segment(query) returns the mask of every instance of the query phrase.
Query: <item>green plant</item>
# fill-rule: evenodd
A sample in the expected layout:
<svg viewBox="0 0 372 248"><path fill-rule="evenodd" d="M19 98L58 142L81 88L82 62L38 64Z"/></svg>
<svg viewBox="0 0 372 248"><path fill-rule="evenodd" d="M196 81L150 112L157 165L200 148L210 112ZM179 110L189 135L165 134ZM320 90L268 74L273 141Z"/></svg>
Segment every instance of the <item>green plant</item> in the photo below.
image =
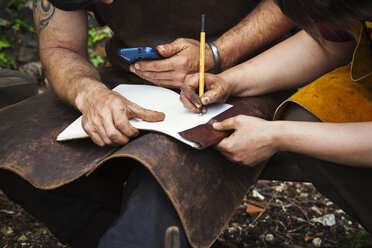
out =
<svg viewBox="0 0 372 248"><path fill-rule="evenodd" d="M16 68L16 63L13 57L8 54L8 53L2 50L5 48L11 48L12 46L11 42L8 39L5 35L0 35L0 68L3 68L12 69Z"/></svg>
<svg viewBox="0 0 372 248"><path fill-rule="evenodd" d="M90 51L89 54L89 59L94 66L97 67L105 62L105 60L104 56L98 56L94 51Z"/></svg>
<svg viewBox="0 0 372 248"><path fill-rule="evenodd" d="M31 33L35 32L35 28L29 24L25 21L18 17L18 18L15 19L15 23L12 27L13 30L16 31L16 32L21 30L21 28L23 28L30 33Z"/></svg>
<svg viewBox="0 0 372 248"><path fill-rule="evenodd" d="M10 8L16 8L14 9L19 10L23 7L24 7L27 2L27 0L9 0L7 4L7 7Z"/></svg>
<svg viewBox="0 0 372 248"><path fill-rule="evenodd" d="M15 48L14 44L8 35L7 28L8 24L16 34L28 32L29 33L35 33L35 28L30 24L21 18L18 13L15 18L9 21L4 19L0 18L0 33L3 35L0 35L0 68L16 69L16 62L14 58L10 55L9 50ZM8 0L7 3L7 8L11 9L18 12L22 7L25 7L28 0Z"/></svg>
<svg viewBox="0 0 372 248"><path fill-rule="evenodd" d="M364 230L360 230L357 234L352 235L348 235L345 239L341 240L338 245L341 248L347 248L351 247L356 248L363 248L372 247L372 237L369 233Z"/></svg>
<svg viewBox="0 0 372 248"><path fill-rule="evenodd" d="M90 28L88 31L88 41L89 55L89 59L94 66L97 67L105 62L105 57L103 56L98 56L92 49L96 42L100 41L101 40L107 36L107 33L105 32L96 32L98 31L94 28Z"/></svg>
<svg viewBox="0 0 372 248"><path fill-rule="evenodd" d="M88 32L88 47L92 48L95 43L101 40L107 36L107 33L105 32L96 32L98 31L94 28L90 28Z"/></svg>
<svg viewBox="0 0 372 248"><path fill-rule="evenodd" d="M7 53L5 52L0 52L0 68L15 69L16 67L16 63L14 58Z"/></svg>
<svg viewBox="0 0 372 248"><path fill-rule="evenodd" d="M11 44L5 35L0 35L0 51L4 48L12 47L11 46Z"/></svg>
<svg viewBox="0 0 372 248"><path fill-rule="evenodd" d="M7 202L9 206L13 209L14 205L14 204L11 200L7 199Z"/></svg>
<svg viewBox="0 0 372 248"><path fill-rule="evenodd" d="M5 27L7 22L3 19L1 17L0 19L0 27Z"/></svg>

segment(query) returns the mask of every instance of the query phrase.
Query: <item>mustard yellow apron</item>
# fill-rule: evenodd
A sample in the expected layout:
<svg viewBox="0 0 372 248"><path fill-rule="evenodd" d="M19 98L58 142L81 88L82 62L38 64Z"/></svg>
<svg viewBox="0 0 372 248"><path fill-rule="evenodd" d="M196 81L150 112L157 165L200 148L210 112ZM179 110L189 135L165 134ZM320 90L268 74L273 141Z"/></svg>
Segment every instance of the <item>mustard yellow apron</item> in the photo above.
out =
<svg viewBox="0 0 372 248"><path fill-rule="evenodd" d="M322 121L338 123L347 122L357 122L372 121L372 53L371 49L368 45L368 39L361 25L360 30L359 40L353 56L351 64L339 68L319 78L301 89L280 105L277 109L274 116L274 120L279 120L288 102L293 102L303 107L312 113ZM367 28L372 27L372 23L366 22Z"/></svg>

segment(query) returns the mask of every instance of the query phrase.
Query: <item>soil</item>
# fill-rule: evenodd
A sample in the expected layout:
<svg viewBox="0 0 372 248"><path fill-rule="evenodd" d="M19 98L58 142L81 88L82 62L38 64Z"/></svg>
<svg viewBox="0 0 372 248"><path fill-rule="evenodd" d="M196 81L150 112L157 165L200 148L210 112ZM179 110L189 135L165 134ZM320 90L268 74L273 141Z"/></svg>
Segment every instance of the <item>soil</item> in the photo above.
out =
<svg viewBox="0 0 372 248"><path fill-rule="evenodd" d="M358 224L329 200L317 192L311 184L307 183L266 181L260 181L251 189L249 194L245 197L236 213L213 247L218 248L224 247L228 248L253 247L343 247L372 247L372 237ZM11 201L0 191L0 248L10 247L14 248L21 247L66 247L53 236L44 225L36 220L19 206ZM314 221L313 218L317 218L329 215L329 226ZM336 222L333 223L332 214Z"/></svg>

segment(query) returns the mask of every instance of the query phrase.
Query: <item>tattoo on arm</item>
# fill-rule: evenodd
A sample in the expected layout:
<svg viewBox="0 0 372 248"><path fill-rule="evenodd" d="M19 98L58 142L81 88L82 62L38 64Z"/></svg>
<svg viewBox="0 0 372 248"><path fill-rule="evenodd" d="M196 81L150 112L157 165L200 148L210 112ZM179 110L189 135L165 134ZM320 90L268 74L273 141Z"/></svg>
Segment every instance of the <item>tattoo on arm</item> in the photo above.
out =
<svg viewBox="0 0 372 248"><path fill-rule="evenodd" d="M38 32L47 27L50 21L53 17L55 12L55 7L46 0L34 0L33 3L33 8L35 20L35 24L37 27Z"/></svg>

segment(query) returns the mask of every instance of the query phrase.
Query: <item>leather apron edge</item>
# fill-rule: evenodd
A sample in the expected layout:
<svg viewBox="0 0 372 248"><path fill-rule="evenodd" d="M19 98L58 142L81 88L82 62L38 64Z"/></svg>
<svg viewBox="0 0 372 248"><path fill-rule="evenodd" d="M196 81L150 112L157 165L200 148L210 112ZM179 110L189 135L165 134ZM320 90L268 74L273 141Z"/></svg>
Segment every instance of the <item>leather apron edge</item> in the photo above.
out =
<svg viewBox="0 0 372 248"><path fill-rule="evenodd" d="M291 102L296 104L300 106L305 109L319 119L318 115L317 117L312 111L311 112L308 108L296 101L291 99L288 99L284 101L276 108L273 118L273 121L281 120L280 119L282 116L282 114L287 104L287 103Z"/></svg>
<svg viewBox="0 0 372 248"><path fill-rule="evenodd" d="M355 50L354 48L351 64L350 77L353 81L357 82L362 80L372 75L372 72L370 72L364 75L359 77L360 78L355 78L354 72L356 57L359 50L361 46L361 42L363 38L364 31L362 27L360 27L359 36L357 44Z"/></svg>

